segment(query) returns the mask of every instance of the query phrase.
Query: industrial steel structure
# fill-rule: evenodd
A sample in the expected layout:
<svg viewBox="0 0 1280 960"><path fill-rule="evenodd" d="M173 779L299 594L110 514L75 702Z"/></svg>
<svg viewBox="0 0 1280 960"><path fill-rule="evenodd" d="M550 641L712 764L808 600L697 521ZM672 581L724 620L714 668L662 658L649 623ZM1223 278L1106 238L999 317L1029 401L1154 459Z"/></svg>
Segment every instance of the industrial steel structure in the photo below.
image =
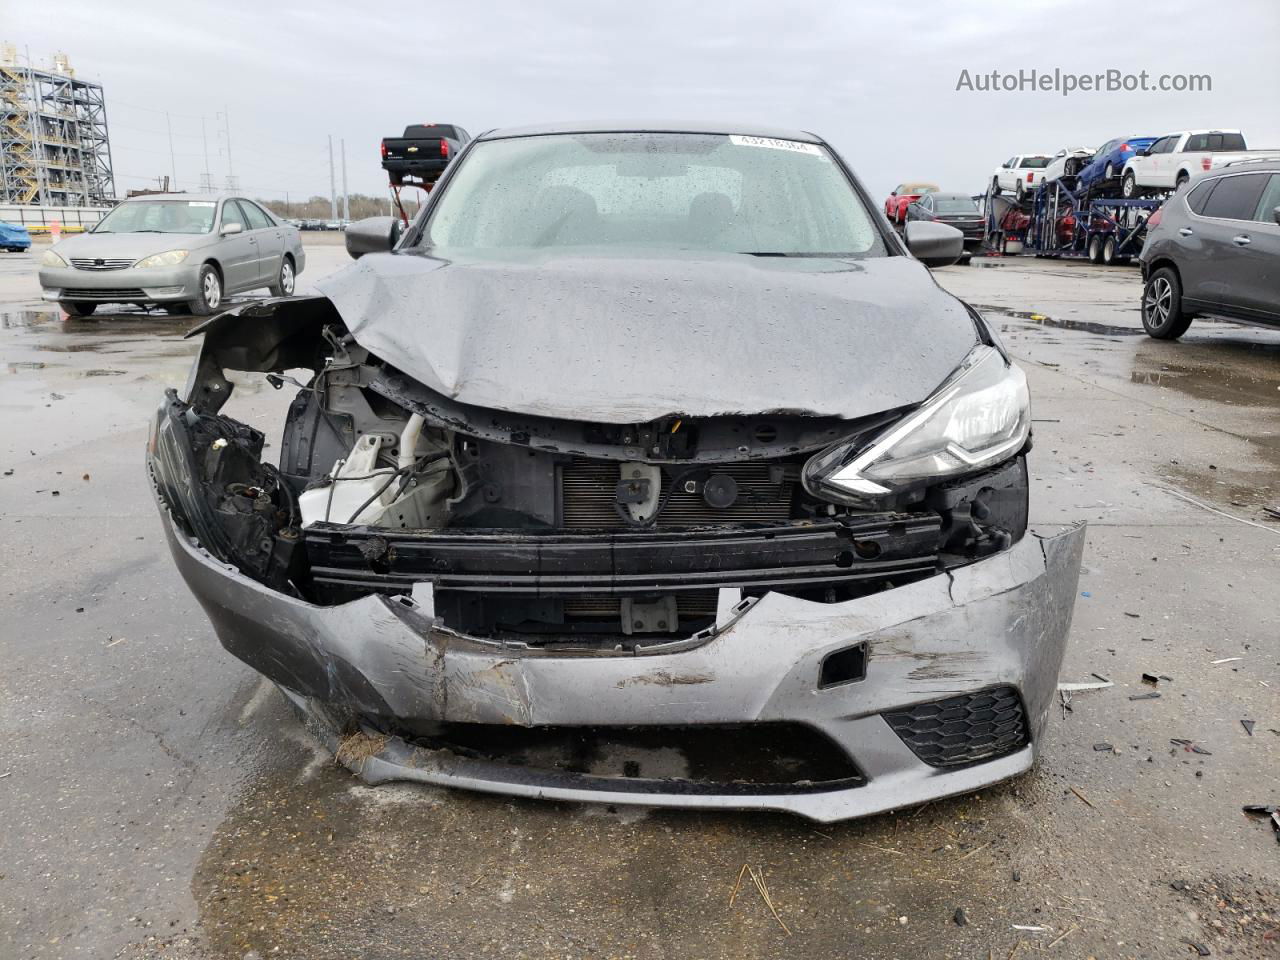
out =
<svg viewBox="0 0 1280 960"><path fill-rule="evenodd" d="M112 203L115 193L104 94L100 84L76 78L64 54L56 54L50 71L19 63L13 46L0 46L0 203L57 206L86 206Z"/></svg>

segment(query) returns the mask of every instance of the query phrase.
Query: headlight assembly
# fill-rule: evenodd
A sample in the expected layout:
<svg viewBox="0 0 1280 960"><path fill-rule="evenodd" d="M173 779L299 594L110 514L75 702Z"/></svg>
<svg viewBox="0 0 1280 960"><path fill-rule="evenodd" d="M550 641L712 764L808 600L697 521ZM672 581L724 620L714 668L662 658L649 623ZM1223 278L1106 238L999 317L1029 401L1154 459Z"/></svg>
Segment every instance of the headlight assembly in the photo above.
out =
<svg viewBox="0 0 1280 960"><path fill-rule="evenodd" d="M67 261L52 249L47 249L43 254L41 258L41 265L47 267L67 267Z"/></svg>
<svg viewBox="0 0 1280 960"><path fill-rule="evenodd" d="M142 268L172 266L182 263L188 257L188 250L173 250L140 259L133 267Z"/></svg>
<svg viewBox="0 0 1280 960"><path fill-rule="evenodd" d="M1029 396L1024 373L991 347L980 344L929 399L866 446L839 444L810 459L802 477L809 492L820 498L862 507L874 507L883 499L925 481L939 481L971 473L1002 462L1019 451L1028 439L1031 420Z"/></svg>

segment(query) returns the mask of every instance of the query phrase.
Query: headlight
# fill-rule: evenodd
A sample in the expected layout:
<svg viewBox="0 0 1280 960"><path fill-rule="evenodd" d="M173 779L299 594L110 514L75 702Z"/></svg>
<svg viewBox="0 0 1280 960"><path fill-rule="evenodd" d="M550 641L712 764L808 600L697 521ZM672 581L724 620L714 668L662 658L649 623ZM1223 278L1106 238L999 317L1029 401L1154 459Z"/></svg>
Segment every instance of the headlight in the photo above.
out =
<svg viewBox="0 0 1280 960"><path fill-rule="evenodd" d="M67 267L67 261L52 249L45 250L41 258L41 265L48 267Z"/></svg>
<svg viewBox="0 0 1280 960"><path fill-rule="evenodd" d="M969 353L961 367L922 405L863 448L853 444L837 445L812 458L803 470L806 489L819 498L861 506L872 506L880 499L924 480L935 481L968 474L999 463L1019 452L1028 438L1031 420L1029 396L1024 373L991 347L982 344Z"/></svg>
<svg viewBox="0 0 1280 960"><path fill-rule="evenodd" d="M143 258L134 264L134 268L143 268L169 266L180 264L188 257L188 250L173 250Z"/></svg>

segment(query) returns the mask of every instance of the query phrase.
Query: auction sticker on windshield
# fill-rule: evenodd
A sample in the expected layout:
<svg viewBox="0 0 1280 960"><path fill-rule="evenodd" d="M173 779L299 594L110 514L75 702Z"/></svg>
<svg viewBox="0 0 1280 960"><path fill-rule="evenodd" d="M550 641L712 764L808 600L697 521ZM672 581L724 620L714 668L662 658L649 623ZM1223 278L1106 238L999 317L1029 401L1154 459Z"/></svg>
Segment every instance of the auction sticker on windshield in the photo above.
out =
<svg viewBox="0 0 1280 960"><path fill-rule="evenodd" d="M783 150L817 157L825 160L826 158L822 151L814 144L759 136L729 135L730 142L736 145L758 147Z"/></svg>

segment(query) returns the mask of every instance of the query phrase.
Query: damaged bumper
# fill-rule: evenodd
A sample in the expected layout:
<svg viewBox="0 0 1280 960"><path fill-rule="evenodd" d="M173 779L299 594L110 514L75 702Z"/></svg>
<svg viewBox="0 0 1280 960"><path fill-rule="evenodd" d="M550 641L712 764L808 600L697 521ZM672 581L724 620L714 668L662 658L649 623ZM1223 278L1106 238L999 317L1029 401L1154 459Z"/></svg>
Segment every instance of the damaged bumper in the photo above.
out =
<svg viewBox="0 0 1280 960"><path fill-rule="evenodd" d="M180 571L230 652L281 686L333 745L356 728L366 748L338 750L339 758L370 783L399 779L547 799L667 806L788 811L823 822L866 815L980 788L1030 768L1044 730L1069 629L1084 537L1082 526L1053 537L1025 536L1009 549L952 571L856 599L823 604L776 592L743 601L739 590L721 589L716 625L691 637L632 650L559 651L477 638L441 627L434 615L431 587L420 583L410 596L369 595L335 606L316 606L269 589L208 553L178 525L162 500L166 532ZM761 780L699 778L679 762L653 765L650 754L580 756L570 765L550 764L537 746L504 756L475 745L449 746L457 731L570 731L662 730L673 751L683 732L749 745L740 732L786 727L841 758L840 773L823 779Z"/></svg>

